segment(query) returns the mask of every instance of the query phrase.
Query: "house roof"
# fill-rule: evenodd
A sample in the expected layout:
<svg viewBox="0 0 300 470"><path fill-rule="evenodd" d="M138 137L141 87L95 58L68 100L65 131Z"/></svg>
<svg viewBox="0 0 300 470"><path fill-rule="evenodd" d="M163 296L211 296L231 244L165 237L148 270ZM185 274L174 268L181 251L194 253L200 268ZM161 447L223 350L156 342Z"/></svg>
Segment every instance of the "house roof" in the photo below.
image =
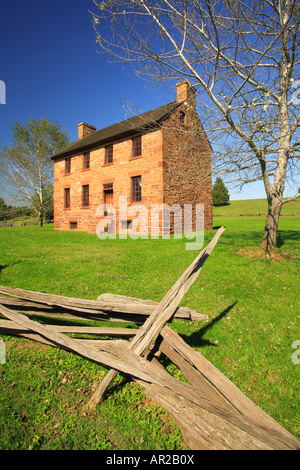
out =
<svg viewBox="0 0 300 470"><path fill-rule="evenodd" d="M51 157L53 160L71 155L75 153L81 153L94 147L106 144L118 139L144 131L156 125L163 120L169 115L179 106L184 102L175 101L163 106L131 118L97 131L93 132L87 136L72 143Z"/></svg>

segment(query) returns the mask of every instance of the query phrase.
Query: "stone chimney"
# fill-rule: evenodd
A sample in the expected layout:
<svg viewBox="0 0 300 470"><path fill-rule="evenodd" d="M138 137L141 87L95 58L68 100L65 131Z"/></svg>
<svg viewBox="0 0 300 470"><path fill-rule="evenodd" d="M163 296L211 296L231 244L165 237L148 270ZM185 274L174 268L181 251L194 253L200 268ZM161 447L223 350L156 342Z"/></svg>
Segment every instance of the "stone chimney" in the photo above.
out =
<svg viewBox="0 0 300 470"><path fill-rule="evenodd" d="M177 83L177 102L185 101L188 104L194 108L196 108L196 91L194 87L185 79L182 81Z"/></svg>
<svg viewBox="0 0 300 470"><path fill-rule="evenodd" d="M96 127L93 126L84 122L78 124L78 139L81 139L96 131Z"/></svg>

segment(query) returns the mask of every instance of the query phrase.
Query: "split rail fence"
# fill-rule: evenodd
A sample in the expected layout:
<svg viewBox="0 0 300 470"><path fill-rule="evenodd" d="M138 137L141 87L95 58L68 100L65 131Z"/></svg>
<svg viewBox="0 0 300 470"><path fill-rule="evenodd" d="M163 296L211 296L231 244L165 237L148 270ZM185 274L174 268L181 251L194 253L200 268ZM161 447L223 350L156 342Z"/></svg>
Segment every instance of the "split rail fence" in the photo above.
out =
<svg viewBox="0 0 300 470"><path fill-rule="evenodd" d="M128 297L110 294L103 294L95 301L72 298L0 286L0 314L5 318L0 320L0 332L27 338L74 352L110 368L108 372L89 401L89 407L93 408L104 399L106 390L118 372L126 374L145 388L146 393L169 413L181 431L187 445L193 450L205 449L214 450L289 450L300 449L300 442L257 406L212 364L199 353L185 343L182 338L166 324L174 317L194 321L204 321L207 317L187 308L179 307L182 299L199 275L202 268L224 231L222 226L212 240L180 277L159 303ZM135 322L139 328L45 325L27 318L32 314L52 318ZM163 353L180 369L189 383L184 382L170 375L157 359L157 353ZM123 338L106 340L76 339L69 337L69 333L86 334Z"/></svg>

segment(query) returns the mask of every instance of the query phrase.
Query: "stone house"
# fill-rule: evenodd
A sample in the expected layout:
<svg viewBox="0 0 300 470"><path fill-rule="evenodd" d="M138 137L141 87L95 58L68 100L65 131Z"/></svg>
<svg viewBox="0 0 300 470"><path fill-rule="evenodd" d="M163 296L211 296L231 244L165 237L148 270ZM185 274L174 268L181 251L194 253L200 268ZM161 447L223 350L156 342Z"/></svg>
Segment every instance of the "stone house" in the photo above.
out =
<svg viewBox="0 0 300 470"><path fill-rule="evenodd" d="M94 126L84 123L78 124L78 140L72 143L52 157L54 164L54 228L64 230L71 229L95 233L101 222L104 230L110 231L114 221L114 229L117 233L131 226L140 204L150 212L150 208L156 207L190 204L195 214L196 204L204 204L204 230L212 230L212 191L211 168L211 148L196 111L195 89L185 80L177 84L177 97L176 101L98 131ZM143 227L150 233L151 221ZM120 197L124 201L122 212L119 207ZM174 229L174 217L171 216L171 230ZM194 214L193 216L193 230L195 230ZM127 209L124 214L124 203Z"/></svg>

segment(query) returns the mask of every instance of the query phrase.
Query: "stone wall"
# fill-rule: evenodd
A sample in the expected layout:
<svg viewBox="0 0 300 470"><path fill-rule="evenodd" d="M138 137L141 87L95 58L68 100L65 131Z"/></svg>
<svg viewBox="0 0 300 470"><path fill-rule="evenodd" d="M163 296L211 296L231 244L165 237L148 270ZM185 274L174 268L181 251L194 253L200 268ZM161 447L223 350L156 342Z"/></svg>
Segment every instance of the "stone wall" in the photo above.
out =
<svg viewBox="0 0 300 470"><path fill-rule="evenodd" d="M164 202L170 206L174 204L193 204L193 231L196 231L196 217L195 212L196 204L204 204L204 230L212 230L213 222L212 188L211 165L211 148L197 114L195 110L185 103L176 110L168 120L164 123L163 132L163 138L164 146L163 150L164 158L163 162L164 174ZM181 124L183 117L182 113L184 113L184 124Z"/></svg>
<svg viewBox="0 0 300 470"><path fill-rule="evenodd" d="M71 158L71 174L65 174L65 159L55 160L54 167L54 228L58 229L67 230L71 228L71 222L77 222L77 229L95 233L97 225L102 217L96 215L100 205L104 204L104 185L113 183L113 204L116 208L118 213L119 197L127 196L128 206L133 211L136 204L131 201L131 178L135 176L141 176L142 186L142 204L150 209L151 204L161 204L163 200L162 138L162 137L162 130L156 130L142 136L142 156L132 159L132 139L127 139L114 143L113 164L105 164L105 147L100 147L90 152L90 169L83 170L83 155L76 155ZM88 208L82 206L82 185L89 185L90 199ZM70 188L70 208L64 208L64 188ZM116 225L119 226L118 216Z"/></svg>

